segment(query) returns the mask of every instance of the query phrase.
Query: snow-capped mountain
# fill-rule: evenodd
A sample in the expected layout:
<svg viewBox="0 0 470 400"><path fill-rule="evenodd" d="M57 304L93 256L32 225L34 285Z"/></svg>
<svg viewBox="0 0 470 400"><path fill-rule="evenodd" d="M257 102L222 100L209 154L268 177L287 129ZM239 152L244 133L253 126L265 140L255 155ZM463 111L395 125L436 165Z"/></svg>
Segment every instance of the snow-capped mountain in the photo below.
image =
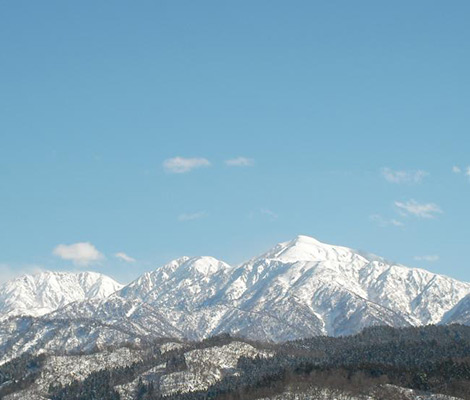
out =
<svg viewBox="0 0 470 400"><path fill-rule="evenodd" d="M237 267L233 267L209 257L182 258L143 276L117 292L113 296L129 299L138 299L165 313L172 324L183 327L185 335L192 338L200 338L223 332L230 332L253 338L278 341L321 334L334 336L355 333L367 326L384 324L395 326L418 325L440 322L445 313L454 307L470 290L470 284L464 283L419 269L413 269L398 265L391 265L376 257L369 259L349 248L325 244L306 236L298 236L294 240L279 244L267 252Z"/></svg>
<svg viewBox="0 0 470 400"><path fill-rule="evenodd" d="M0 320L6 317L23 315L32 316L40 316L49 313L74 301L89 299L105 298L119 289L123 286L107 276L93 272L68 273L62 272L42 272L36 274L24 275L7 282L0 286Z"/></svg>
<svg viewBox="0 0 470 400"><path fill-rule="evenodd" d="M0 325L0 351L12 357L31 348L62 352L67 348L66 342L76 351L120 343L136 343L141 340L164 337L183 338L195 340L226 332L259 340L281 341L320 335L338 336L356 333L370 325L409 326L454 322L470 323L470 318L462 319L470 313L470 284L422 270L389 263L377 256L368 256L349 248L325 244L306 236L299 236L290 241L278 244L272 249L238 266L231 266L212 257L183 257L144 275L122 288L114 281L99 275L43 274L38 277L22 277L4 285L0 294L2 316L25 314L38 316L49 313L38 319L12 318ZM79 327L85 324L93 329L85 335Z"/></svg>
<svg viewBox="0 0 470 400"><path fill-rule="evenodd" d="M135 281L124 287L112 296L128 300L139 300L162 312L170 323L180 329L185 337L192 339L199 339L205 337L215 331L220 324L223 318L230 310L230 305L218 303L218 299L228 284L233 272L234 268L223 262L211 257L196 257L192 258L184 257L173 261L155 271L143 275Z"/></svg>
<svg viewBox="0 0 470 400"><path fill-rule="evenodd" d="M196 257L192 258L182 257L152 272L144 274L135 281L124 287L114 295L128 299L139 299L154 306L176 309L186 311L191 311L202 307L221 291L227 283L233 268L227 264L212 257Z"/></svg>

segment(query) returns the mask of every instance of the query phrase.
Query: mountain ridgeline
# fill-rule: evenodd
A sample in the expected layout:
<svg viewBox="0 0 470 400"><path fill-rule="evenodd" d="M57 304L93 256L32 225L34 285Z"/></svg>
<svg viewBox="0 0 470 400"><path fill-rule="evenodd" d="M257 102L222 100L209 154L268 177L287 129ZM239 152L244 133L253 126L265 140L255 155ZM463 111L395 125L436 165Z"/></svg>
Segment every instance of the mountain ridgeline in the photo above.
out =
<svg viewBox="0 0 470 400"><path fill-rule="evenodd" d="M143 275L125 287L103 275L87 272L78 274L50 272L16 278L0 287L0 351L2 364L26 352L68 353L73 354L122 345L140 346L160 338L171 338L183 340L201 340L211 336L227 333L252 340L278 342L321 336L339 336L355 334L370 326L412 327L433 324L470 324L470 284L426 271L388 263L377 256L368 256L349 248L325 244L306 236L299 236L291 241L279 244L269 251L238 266L233 266L211 257L182 257Z"/></svg>

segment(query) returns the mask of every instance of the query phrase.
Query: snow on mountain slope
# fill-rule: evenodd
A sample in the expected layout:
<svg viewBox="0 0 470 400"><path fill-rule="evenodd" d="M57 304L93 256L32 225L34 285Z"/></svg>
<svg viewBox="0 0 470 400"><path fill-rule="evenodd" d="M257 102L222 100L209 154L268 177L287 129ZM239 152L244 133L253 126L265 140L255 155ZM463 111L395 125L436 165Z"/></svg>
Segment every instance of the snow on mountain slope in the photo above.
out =
<svg viewBox="0 0 470 400"><path fill-rule="evenodd" d="M140 299L162 312L173 326L181 326L186 337L196 339L223 332L230 332L256 339L280 341L321 334L336 336L355 333L367 326L374 325L406 326L436 323L470 291L470 284L460 282L419 269L412 269L399 265L391 265L378 258L369 259L358 252L345 247L328 245L306 236L298 236L293 240L279 244L267 252L237 267L232 267L211 257L181 258L155 271L146 274L112 296L128 299Z"/></svg>
<svg viewBox="0 0 470 400"><path fill-rule="evenodd" d="M147 390L152 387L153 397L176 398L202 398L207 393L209 397L240 398L248 397L266 400L270 399L363 400L402 399L413 400L459 400L455 397L424 392L384 383L384 379L378 378L374 381L358 369L354 370L349 362L345 362L354 377L345 385L338 374L339 370L329 367L329 353L309 353L305 343L293 348L291 343L284 346L273 346L247 342L227 337L218 337L202 342L169 342L164 340L139 347L125 347L106 349L88 354L48 355L40 362L19 370L22 376L31 376L32 368L36 374L29 383L26 379L19 385L11 386L13 393L9 392L1 399L10 400L46 400L59 395L63 398L98 398L92 395L98 389L104 388L109 394L113 388L123 400L133 400L149 396ZM315 360L319 367L325 366L332 374L332 379L309 379L308 375L294 370L292 365L287 375L279 374L288 366L287 360L297 357L301 348L306 350L304 362ZM396 330L394 344L400 343L403 332ZM60 390L60 385L70 385L67 397ZM350 348L361 351L363 344L357 343ZM260 364L260 359L271 360L269 364ZM440 357L447 360L447 353L443 351ZM417 354L422 343L416 345ZM421 353L421 359L428 361ZM86 385L78 386L87 380ZM7 381L6 388L12 383ZM286 382L290 377L291 383Z"/></svg>
<svg viewBox="0 0 470 400"><path fill-rule="evenodd" d="M267 252L235 267L211 257L183 257L144 275L124 287L107 278L88 274L87 279L79 274L43 274L40 278L22 277L3 286L1 293L0 309L6 316L27 313L37 315L51 312L38 320L12 319L0 324L0 348L9 354L18 354L29 349L83 349L145 338L171 337L195 340L225 332L260 340L282 341L320 335L340 336L355 333L370 325L414 326L445 321L462 321L464 313L470 306L462 299L470 293L470 284L422 270L391 264L378 257L369 257L349 248L325 244L306 236L299 236L290 241L279 244ZM89 321L98 324L92 333L97 338L85 339L78 328ZM78 335L78 342L74 344L74 335ZM100 333L99 324L105 327Z"/></svg>
<svg viewBox="0 0 470 400"><path fill-rule="evenodd" d="M455 307L446 313L441 321L441 324L451 324L455 323L465 325L470 325L470 294L462 299Z"/></svg>
<svg viewBox="0 0 470 400"><path fill-rule="evenodd" d="M251 262L255 262L261 259L269 259L278 260L284 263L289 263L303 261L333 261L349 263L355 261L363 262L365 258L357 253L346 247L329 245L321 242L311 237L303 235L299 235L290 241L277 244L274 248L263 254L251 260Z"/></svg>
<svg viewBox="0 0 470 400"><path fill-rule="evenodd" d="M111 298L74 302L47 315L47 318L51 320L78 320L82 319L99 321L111 327L114 326L119 329L135 335L135 336L159 338L161 337L182 338L184 337L183 333L177 328L169 323L166 317L159 311L153 307L139 300L128 300L115 297Z"/></svg>
<svg viewBox="0 0 470 400"><path fill-rule="evenodd" d="M370 305L374 303L384 316L388 315L393 319L415 325L436 323L470 291L470 284L461 282L423 270L409 268L399 265L391 265L382 260L369 260L354 250L343 247L327 245L305 236L300 236L291 241L279 244L274 249L242 266L245 271L255 270L254 276L260 276L261 286L265 286L266 276L270 274L273 268L282 272L275 274L275 280L270 286L270 291L275 286L278 299L280 293L289 293L289 298L294 298L305 304L313 311L323 316L327 334L345 334L344 328L337 330L338 323L354 310L350 303L345 307L341 307L341 302L335 301L347 293L360 303L367 304L368 312L362 316L371 317L370 310L375 309ZM245 288L254 287L240 282L237 289L247 295ZM260 297L259 288L256 292ZM345 325L351 325L351 320ZM261 298L266 301L266 297Z"/></svg>
<svg viewBox="0 0 470 400"><path fill-rule="evenodd" d="M95 353L88 355L77 355L51 356L47 358L46 364L41 370L39 376L31 387L6 397L5 400L22 399L50 399L48 391L50 385L66 385L76 381L83 381L90 373L108 368L113 368L130 366L134 363L138 362L147 354L143 351L133 350L124 347L113 351L106 350L102 352Z"/></svg>
<svg viewBox="0 0 470 400"><path fill-rule="evenodd" d="M42 272L34 275L24 275L0 285L0 320L7 317L23 315L38 316L46 314L74 301L107 297L123 286L107 276L93 272L70 273L60 272Z"/></svg>
<svg viewBox="0 0 470 400"><path fill-rule="evenodd" d="M207 390L210 386L228 376L232 376L239 373L238 366L238 360L242 357L250 358L261 357L265 358L272 357L274 353L258 349L244 342L233 341L231 343L220 346L191 350L184 353L184 357L186 368L182 371L168 372L165 364L158 365L142 374L135 380L126 384L117 387L122 399L126 400L130 400L134 399L139 382L158 384L162 395L167 396L177 393L182 393Z"/></svg>
<svg viewBox="0 0 470 400"><path fill-rule="evenodd" d="M314 239L300 236L291 241L279 244L275 248L237 268L232 275L233 279L226 288L223 299L228 302L233 302L237 311L232 313L222 326L234 329L239 328L238 333L252 337L255 333L261 339L284 340L321 334L338 335L354 333L369 325L380 324L403 326L408 324L405 318L395 311L369 300L366 289L359 283L360 271L369 263L366 259L348 248L325 245Z"/></svg>
<svg viewBox="0 0 470 400"><path fill-rule="evenodd" d="M182 257L152 272L146 273L135 281L124 287L114 295L129 299L139 299L155 306L169 307L184 311L190 311L195 308L202 306L220 291L229 279L230 273L233 268L227 264L212 257L196 257L192 258Z"/></svg>
<svg viewBox="0 0 470 400"><path fill-rule="evenodd" d="M389 265L373 261L361 271L360 283L367 291L370 300L397 311L414 325L437 323L441 320L445 313L458 303L469 292L470 284L458 281L445 276L438 275L421 269L412 269L399 265Z"/></svg>
<svg viewBox="0 0 470 400"><path fill-rule="evenodd" d="M11 317L0 323L0 365L13 358L25 352L37 353L46 352L52 354L75 354L79 352L88 352L103 349L109 346L121 346L127 344L137 345L160 338L183 338L184 334L178 329L171 325L163 315L151 306L137 300L126 300L119 298L109 298L104 300L96 299L71 303L53 312L39 318L29 317Z"/></svg>
<svg viewBox="0 0 470 400"><path fill-rule="evenodd" d="M192 258L182 257L152 272L146 273L139 278L111 296L131 300L140 300L160 311L171 325L179 327L187 339L199 339L207 336L216 328L224 314L228 312L227 306L217 304L217 297L225 286L230 278L233 267L212 257L196 257Z"/></svg>
<svg viewBox="0 0 470 400"><path fill-rule="evenodd" d="M67 354L88 353L111 346L121 346L125 344L138 345L147 339L147 337L137 335L135 331L129 331L124 327L120 327L118 323L112 326L94 319L54 319L27 317L11 317L0 323L0 365L26 352L34 354L39 354L45 352L49 354Z"/></svg>

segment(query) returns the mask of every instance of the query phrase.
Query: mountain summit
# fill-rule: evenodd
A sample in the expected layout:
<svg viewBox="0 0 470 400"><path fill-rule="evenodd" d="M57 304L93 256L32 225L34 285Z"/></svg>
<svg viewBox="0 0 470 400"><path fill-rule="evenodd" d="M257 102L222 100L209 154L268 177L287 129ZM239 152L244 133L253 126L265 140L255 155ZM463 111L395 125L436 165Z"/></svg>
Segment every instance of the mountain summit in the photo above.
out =
<svg viewBox="0 0 470 400"><path fill-rule="evenodd" d="M85 272L75 273L46 271L30 275L23 275L5 283L0 286L0 319L10 316L24 315L39 316L49 313L74 301L107 297L123 286L107 276L94 272Z"/></svg>
<svg viewBox="0 0 470 400"><path fill-rule="evenodd" d="M307 236L298 236L292 240L280 243L265 253L235 267L212 257L182 257L143 275L124 287L99 274L69 274L47 273L34 277L19 277L0 288L0 309L3 317L24 314L38 316L47 314L43 317L28 323L23 319L9 319L9 326L0 327L0 349L14 356L31 347L31 340L37 348L41 348L41 338L47 337L49 348L62 348L85 319L90 321L90 333L75 337L74 351L113 344L122 340L131 343L151 338L168 337L199 339L226 332L259 340L282 341L320 335L338 336L356 333L369 326L384 325L398 327L445 323L455 321L470 324L470 284L423 270L389 263L379 257L365 257L353 249L326 244ZM12 347L16 339L23 343Z"/></svg>
<svg viewBox="0 0 470 400"><path fill-rule="evenodd" d="M349 260L355 256L358 256L354 251L348 248L339 246L335 246L323 243L311 237L303 235L300 235L290 241L280 243L270 250L256 259L276 259L283 262L314 261L339 260Z"/></svg>

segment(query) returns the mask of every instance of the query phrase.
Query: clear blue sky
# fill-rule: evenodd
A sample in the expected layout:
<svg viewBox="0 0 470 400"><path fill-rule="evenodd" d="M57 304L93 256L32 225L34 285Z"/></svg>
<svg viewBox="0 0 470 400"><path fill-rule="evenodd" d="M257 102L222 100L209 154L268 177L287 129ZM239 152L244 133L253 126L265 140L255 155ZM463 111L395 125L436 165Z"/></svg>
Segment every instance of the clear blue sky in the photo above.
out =
<svg viewBox="0 0 470 400"><path fill-rule="evenodd" d="M93 269L126 281L179 255L211 255L236 264L298 234L311 235L322 241L370 251L392 260L470 281L469 241L470 157L470 5L469 1L235 1L0 1L0 279L38 266L49 269ZM121 252L137 261L131 263L114 255ZM78 243L90 243L81 247L66 247Z"/></svg>

